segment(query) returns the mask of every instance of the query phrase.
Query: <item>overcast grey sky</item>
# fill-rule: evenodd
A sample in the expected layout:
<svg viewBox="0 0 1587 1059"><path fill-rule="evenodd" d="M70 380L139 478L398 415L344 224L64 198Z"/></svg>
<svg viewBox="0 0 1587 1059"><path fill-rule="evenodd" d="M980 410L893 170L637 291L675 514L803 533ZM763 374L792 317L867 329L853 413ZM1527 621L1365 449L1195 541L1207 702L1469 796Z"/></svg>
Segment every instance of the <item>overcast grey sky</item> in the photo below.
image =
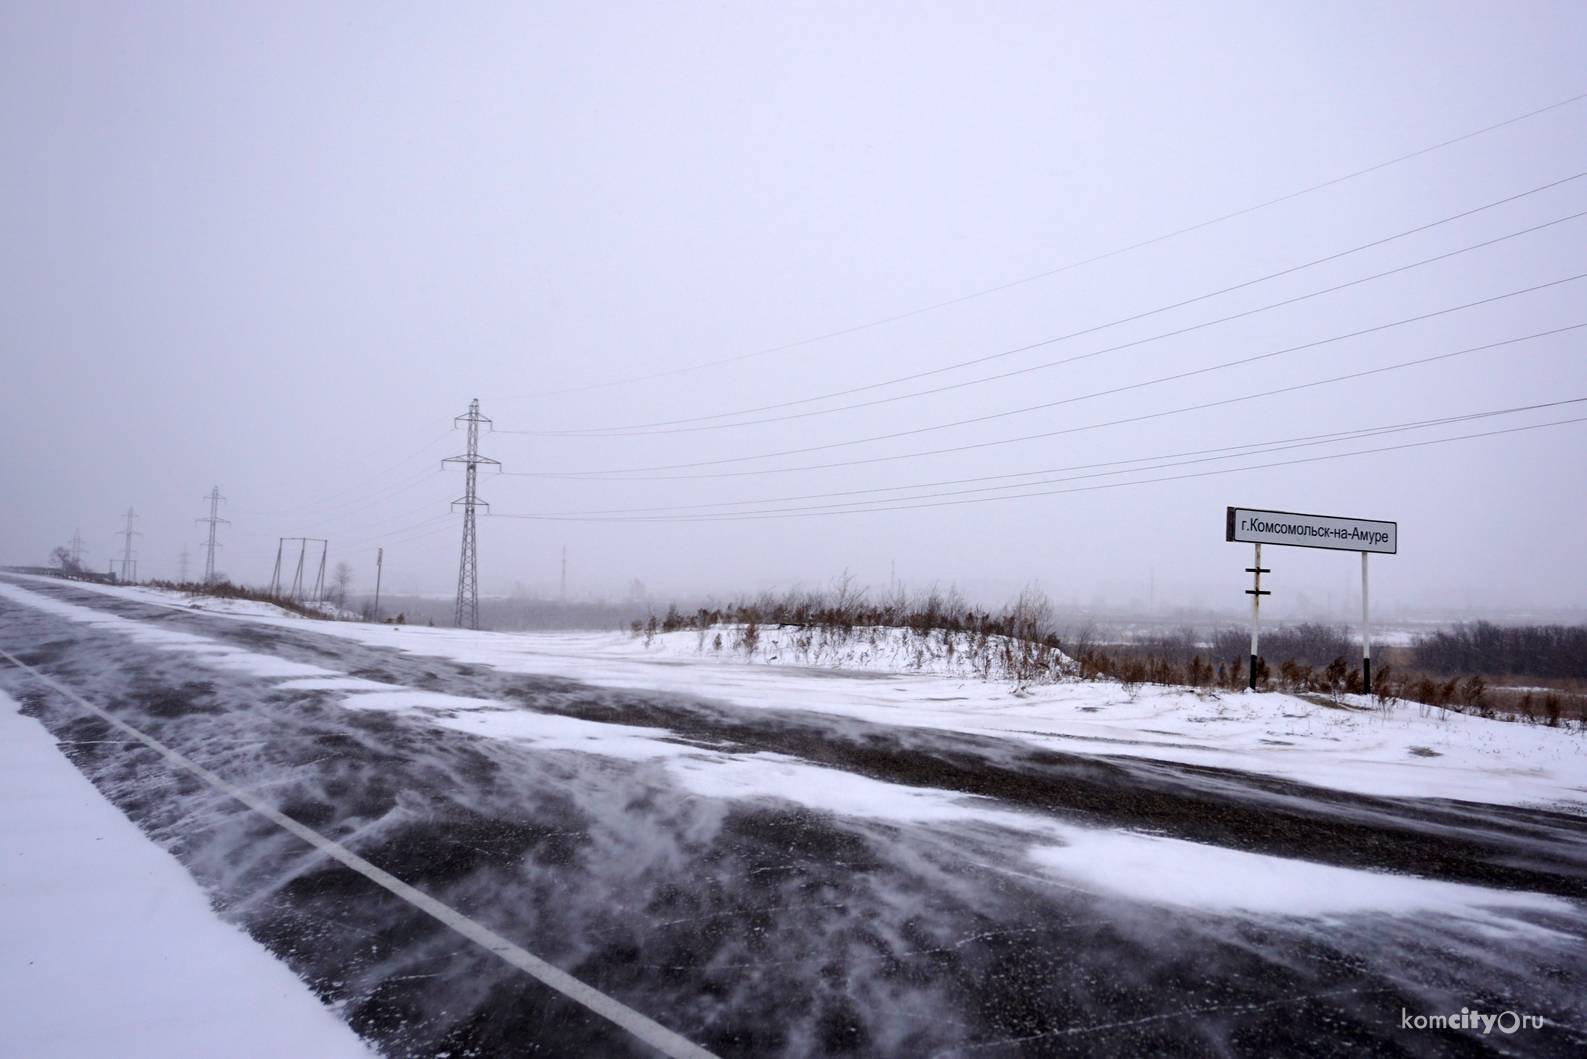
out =
<svg viewBox="0 0 1587 1059"><path fill-rule="evenodd" d="M563 545L574 591L734 592L854 573L863 583L955 581L991 598L1036 579L1059 600L1157 601L1240 606L1249 550L1221 540L1226 504L1398 520L1402 554L1374 561L1375 593L1389 605L1578 606L1587 601L1585 423L1587 402L1509 411L1587 396L1586 325L1587 99L1553 106L1587 91L1587 6L1471 4L90 4L9 2L0 12L4 283L0 562L40 562L79 527L98 569L118 552L122 512L136 508L140 575L173 577L184 544L199 564L206 491L224 494L221 569L248 583L268 580L280 536L323 536L369 588L376 547L386 548L388 590L448 591L455 586L462 473L438 462L464 449L452 422L476 396L497 429L481 446L507 473L482 477L481 588L554 588ZM1344 603L1360 570L1352 556L1287 549L1271 558L1276 605ZM1316 437L1494 412L1500 415L1316 444Z"/></svg>

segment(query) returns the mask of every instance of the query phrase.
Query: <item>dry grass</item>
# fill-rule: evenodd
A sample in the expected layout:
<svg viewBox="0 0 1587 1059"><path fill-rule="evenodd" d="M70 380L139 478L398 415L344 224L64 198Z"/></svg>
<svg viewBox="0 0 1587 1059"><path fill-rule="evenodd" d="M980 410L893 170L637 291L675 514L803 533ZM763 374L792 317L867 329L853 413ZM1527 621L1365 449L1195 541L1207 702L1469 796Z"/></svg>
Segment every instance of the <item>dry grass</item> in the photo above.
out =
<svg viewBox="0 0 1587 1059"><path fill-rule="evenodd" d="M631 630L649 643L658 633L691 629L697 631L702 652L709 639L715 650L727 648L749 655L756 651L764 629L794 630L793 653L800 661L818 664L824 658L833 658L858 642L877 646L877 630L905 630L915 669L941 658L956 659L986 679L1009 679L1019 686L1052 682L1075 671L1052 627L1052 607L1046 596L1030 587L997 612L970 607L955 587L942 592L936 585L915 593L901 586L876 599L846 575L827 590L794 588L782 594L767 593L685 615L672 605L664 616L632 621Z"/></svg>
<svg viewBox="0 0 1587 1059"><path fill-rule="evenodd" d="M917 668L934 658L961 658L983 679L1012 679L1018 686L1068 679L1117 681L1131 697L1144 685L1237 691L1248 687L1249 633L1229 626L1202 633L1190 627L1105 645L1094 622L1083 625L1065 643L1052 627L1052 605L1041 592L1029 588L997 612L967 605L957 589L912 592L901 586L877 598L845 576L827 590L793 589L699 609L685 616L673 605L664 616L633 620L631 630L649 642L658 632L697 630L700 650L755 652L765 629L796 630L791 649L797 661L814 663L835 657L857 637L875 637L878 629L909 629ZM1527 687L1511 687L1516 678L1477 674L1436 674L1416 665L1429 639L1440 645L1512 643L1521 646L1509 657L1541 659L1549 669L1575 665L1564 655L1576 642L1572 631L1548 628L1535 635L1492 636L1485 626L1473 626L1453 637L1427 638L1411 648L1379 649L1373 676L1373 698L1384 709L1399 701L1418 703L1428 710L1453 711L1520 722L1587 729L1587 680L1566 676L1528 677ZM1259 689L1335 698L1364 691L1358 646L1343 627L1308 623L1264 631L1256 676Z"/></svg>
<svg viewBox="0 0 1587 1059"><path fill-rule="evenodd" d="M145 586L181 592L190 595L227 599L238 599L256 601L270 604L304 617L328 620L328 615L298 601L259 590L233 584L228 581L219 581L207 584L194 582L182 583L159 580L141 582Z"/></svg>

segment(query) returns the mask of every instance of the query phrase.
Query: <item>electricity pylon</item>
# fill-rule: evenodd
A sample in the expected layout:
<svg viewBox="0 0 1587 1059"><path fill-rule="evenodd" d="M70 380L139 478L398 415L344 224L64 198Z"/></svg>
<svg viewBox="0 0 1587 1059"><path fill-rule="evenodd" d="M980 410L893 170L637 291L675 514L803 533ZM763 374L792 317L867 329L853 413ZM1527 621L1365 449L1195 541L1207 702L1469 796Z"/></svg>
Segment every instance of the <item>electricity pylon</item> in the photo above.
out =
<svg viewBox="0 0 1587 1059"><path fill-rule="evenodd" d="M133 530L133 522L137 517L133 508L129 507L126 513L126 529L117 533L125 537L125 541L119 579L123 581L136 582L136 562L133 547L133 537L141 535L141 532Z"/></svg>
<svg viewBox="0 0 1587 1059"><path fill-rule="evenodd" d="M467 414L456 418L454 423L468 423L468 444L466 454L445 459L443 463L457 462L464 465L466 474L465 496L451 503L454 510L461 504L465 510L456 604L456 625L461 628L478 629L478 619L476 517L476 507L490 507L476 496L477 467L481 464L500 465L498 461L480 456L478 452L478 436L480 423L489 425L491 421L479 413L479 400L472 400Z"/></svg>
<svg viewBox="0 0 1587 1059"><path fill-rule="evenodd" d="M211 509L209 517L196 519L195 522L209 524L204 584L213 584L215 577L215 549L220 546L216 541L217 524L230 524L229 521L218 517L218 503L225 499L218 493L218 484L206 498L210 501Z"/></svg>

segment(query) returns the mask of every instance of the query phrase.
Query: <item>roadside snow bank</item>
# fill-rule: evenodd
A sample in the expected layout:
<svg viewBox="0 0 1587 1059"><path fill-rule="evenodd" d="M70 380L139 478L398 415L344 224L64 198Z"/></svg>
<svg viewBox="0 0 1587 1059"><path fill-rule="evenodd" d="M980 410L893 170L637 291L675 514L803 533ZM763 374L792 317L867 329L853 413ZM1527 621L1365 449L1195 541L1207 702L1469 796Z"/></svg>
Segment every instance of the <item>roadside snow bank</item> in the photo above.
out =
<svg viewBox="0 0 1587 1059"><path fill-rule="evenodd" d="M869 640L853 640L855 669L813 665L762 654L754 665L708 641L702 655L697 631L656 635L650 644L626 633L505 633L234 615L234 619L283 625L376 646L511 672L561 678L602 687L667 692L724 701L743 708L787 709L854 717L874 723L929 728L1007 738L1062 752L1127 756L1260 773L1368 795L1459 799L1497 804L1541 805L1587 813L1587 736L1582 731L1492 720L1403 703L1384 711L1329 706L1281 693L1235 693L1149 685L1128 689L1109 681L1066 681L1022 687L955 674L890 670L884 652L869 653ZM189 651L216 664L281 677L348 679L346 675L294 663L251 655L215 641L53 600L7 584L0 591L19 601L138 636L166 638L169 649Z"/></svg>
<svg viewBox="0 0 1587 1059"><path fill-rule="evenodd" d="M0 693L0 961L6 986L0 993L0 1016L7 1054L43 1059L113 1056L123 1059L277 1059L282 1056L313 1056L317 1059L374 1059L371 1051L286 968L250 937L216 918L199 886L177 862L151 842L64 759L51 736L36 722L19 714L17 702Z"/></svg>

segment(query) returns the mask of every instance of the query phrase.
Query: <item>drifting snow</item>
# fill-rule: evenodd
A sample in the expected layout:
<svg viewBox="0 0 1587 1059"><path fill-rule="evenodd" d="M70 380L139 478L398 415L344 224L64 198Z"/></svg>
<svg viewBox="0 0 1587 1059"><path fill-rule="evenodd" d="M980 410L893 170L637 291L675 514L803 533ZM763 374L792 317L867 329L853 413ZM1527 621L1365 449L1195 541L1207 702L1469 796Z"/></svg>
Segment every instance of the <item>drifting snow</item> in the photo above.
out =
<svg viewBox="0 0 1587 1059"><path fill-rule="evenodd" d="M1073 884L1139 901L1216 912L1242 912L1316 918L1370 912L1397 914L1432 912L1476 921L1494 930L1555 933L1495 911L1500 908L1571 914L1571 902L1546 895L1497 890L1412 876L1344 868L1132 832L1070 830L1065 845L1033 848L1031 859Z"/></svg>
<svg viewBox="0 0 1587 1059"><path fill-rule="evenodd" d="M940 650L934 662L898 629L872 646L869 631L851 638L847 649L824 651L819 661L801 665L785 631L763 630L761 644L749 655L731 649L733 630L723 630L723 650L713 649L715 632L658 634L651 640L619 633L499 633L452 629L312 621L298 617L230 615L237 619L303 628L376 646L527 674L560 677L602 687L655 690L719 700L745 708L789 709L849 716L872 722L996 736L1056 750L1147 758L1260 773L1356 793L1393 797L1430 797L1587 811L1587 737L1578 731L1493 720L1401 702L1380 710L1361 696L1330 706L1282 693L1225 692L1146 685L1129 691L1114 681L1071 681L1023 686L962 675ZM197 636L172 633L0 584L10 598L203 657L216 665L270 676L347 677L325 670L237 650ZM158 590L85 586L129 598L177 607L178 594ZM489 724L511 724L505 711Z"/></svg>
<svg viewBox="0 0 1587 1059"><path fill-rule="evenodd" d="M166 650L194 655L206 665L261 677L343 677L335 671L231 647L209 638L168 629L79 606L27 591L11 584L0 582L0 594L17 602L100 629L120 633L138 642Z"/></svg>
<svg viewBox="0 0 1587 1059"><path fill-rule="evenodd" d="M1357 792L1471 799L1504 804L1543 802L1587 810L1587 749L1580 734L1399 706L1385 713L1324 706L1283 694L1232 694L1073 681L1018 689L947 674L889 672L908 640L856 639L858 672L781 664L780 651L753 665L725 650L700 652L697 633L675 633L645 641L617 634L504 633L314 622L315 632L511 671L568 677L600 686L657 689L702 695L752 708L778 708L846 715L874 722L995 735L1073 752L1141 756L1266 773ZM440 726L487 738L522 741L543 749L658 763L673 781L701 798L792 802L820 812L895 822L984 826L1025 835L1031 858L1055 885L1210 911L1318 917L1342 913L1432 911L1515 930L1534 929L1493 909L1568 912L1572 906L1552 897L1324 865L1131 832L1087 829L1000 807L990 799L887 783L772 753L731 753L690 744L665 729L603 723L529 711L516 704L387 685L231 648L204 637L161 629L0 583L0 592L10 599L192 657L202 664L285 680L277 686L342 691L346 708L415 713ZM273 624L304 619L245 616Z"/></svg>
<svg viewBox="0 0 1587 1059"><path fill-rule="evenodd" d="M55 742L38 723L17 713L17 702L0 693L0 933L6 987L0 991L0 1016L7 1054L43 1059L112 1055L124 1059L226 1056L241 1059L311 1056L321 1059L371 1059L372 1053L289 971L256 942L214 916L203 893L179 863L153 844L62 757Z"/></svg>

